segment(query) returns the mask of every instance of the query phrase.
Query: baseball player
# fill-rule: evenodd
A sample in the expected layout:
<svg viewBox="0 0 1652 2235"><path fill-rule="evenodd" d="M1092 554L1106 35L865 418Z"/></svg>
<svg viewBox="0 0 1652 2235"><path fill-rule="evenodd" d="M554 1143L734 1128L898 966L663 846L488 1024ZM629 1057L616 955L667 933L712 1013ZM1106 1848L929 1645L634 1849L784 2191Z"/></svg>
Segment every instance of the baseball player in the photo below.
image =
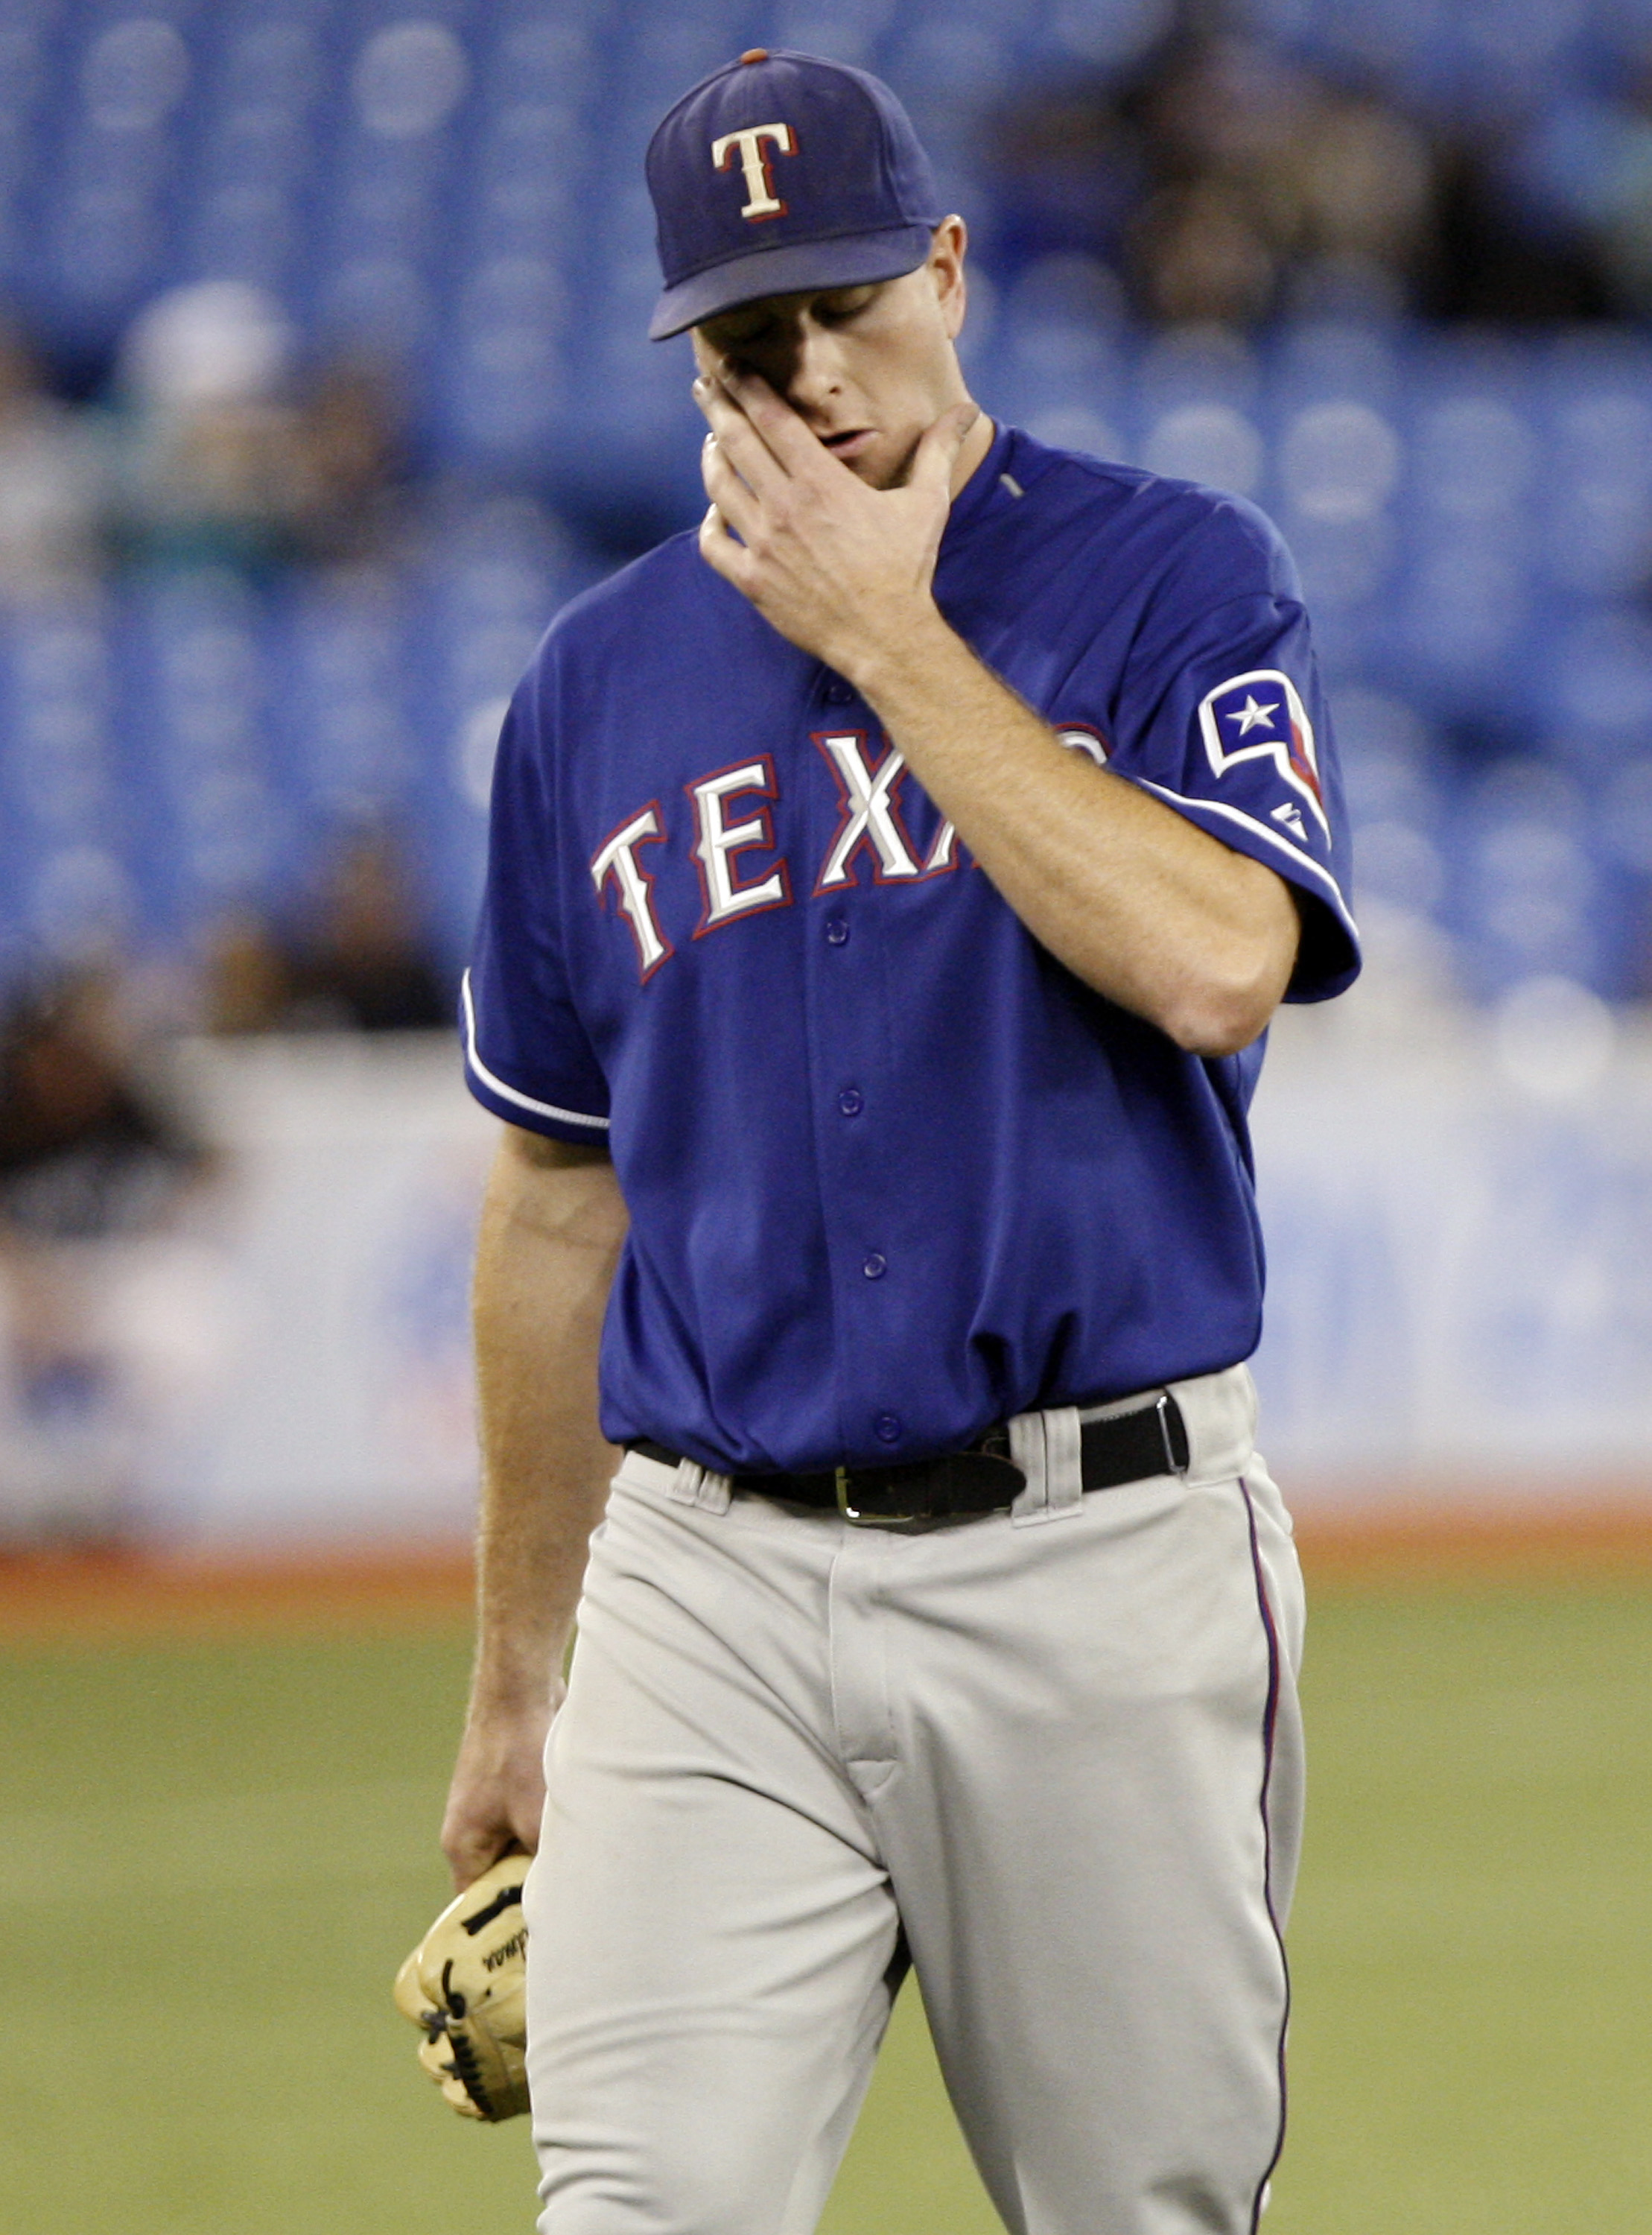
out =
<svg viewBox="0 0 1652 2235"><path fill-rule="evenodd" d="M1244 1117L1276 1003L1335 994L1357 970L1338 782L1292 567L1264 519L1235 499L1045 447L977 410L958 370L966 245L898 102L871 76L803 55L750 51L691 90L662 121L647 158L665 281L651 332L693 331L708 507L703 521L572 604L553 625L513 702L498 756L487 890L463 1009L470 1087L506 1126L485 1205L475 1299L485 1458L479 1662L443 1840L461 1886L514 1843L531 1848L527 2054L545 2235L802 2235L819 2213L904 1970L915 1963L950 2094L996 2207L1016 2235L1231 2235L1254 2228L1283 2133L1287 1975L1281 1937L1299 1845L1301 1588L1284 1510L1251 1445L1263 1267Z"/></svg>

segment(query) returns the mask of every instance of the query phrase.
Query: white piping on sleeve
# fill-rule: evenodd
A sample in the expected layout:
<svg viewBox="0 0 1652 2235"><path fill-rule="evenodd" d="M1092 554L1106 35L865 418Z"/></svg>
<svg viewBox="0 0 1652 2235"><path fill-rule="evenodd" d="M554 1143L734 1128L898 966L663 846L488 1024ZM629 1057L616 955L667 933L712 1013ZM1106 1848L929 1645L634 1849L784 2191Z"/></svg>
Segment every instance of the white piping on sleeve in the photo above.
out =
<svg viewBox="0 0 1652 2235"><path fill-rule="evenodd" d="M1286 837L1255 818L1225 803L1200 798L1188 798L1142 777L1134 779L1141 789L1154 794L1178 809L1190 809L1228 819L1274 846L1297 868L1307 872L1324 886L1339 918L1357 938L1357 927L1340 889L1331 874Z"/></svg>
<svg viewBox="0 0 1652 2235"><path fill-rule="evenodd" d="M461 995L466 1026L466 1051L467 1063L480 1082L493 1093L526 1111L555 1121L598 1130L609 1130L610 1118L574 1112L536 1100L500 1080L483 1063L477 1050L475 1017L468 969L461 979Z"/></svg>

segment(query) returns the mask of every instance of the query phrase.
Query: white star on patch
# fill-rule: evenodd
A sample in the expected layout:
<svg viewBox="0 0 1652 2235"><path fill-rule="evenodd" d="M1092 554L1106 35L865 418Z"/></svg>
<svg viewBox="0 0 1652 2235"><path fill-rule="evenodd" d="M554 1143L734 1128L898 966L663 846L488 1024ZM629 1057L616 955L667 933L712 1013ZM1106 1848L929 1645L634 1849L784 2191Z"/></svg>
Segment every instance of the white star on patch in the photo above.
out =
<svg viewBox="0 0 1652 2235"><path fill-rule="evenodd" d="M1236 711L1227 715L1226 718L1239 723L1239 734L1242 737L1256 726L1270 726L1279 711L1278 703L1267 706L1260 705L1253 694L1248 694L1244 705Z"/></svg>

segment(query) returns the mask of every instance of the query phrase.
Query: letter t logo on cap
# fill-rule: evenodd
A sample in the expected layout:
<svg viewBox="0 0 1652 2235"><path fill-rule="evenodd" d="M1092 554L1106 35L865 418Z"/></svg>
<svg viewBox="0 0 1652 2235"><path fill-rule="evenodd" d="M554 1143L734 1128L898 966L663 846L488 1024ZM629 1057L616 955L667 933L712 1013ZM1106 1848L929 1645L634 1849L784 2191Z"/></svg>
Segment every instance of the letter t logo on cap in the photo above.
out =
<svg viewBox="0 0 1652 2235"><path fill-rule="evenodd" d="M748 198L741 213L748 220L757 221L785 214L787 205L775 195L769 157L761 145L766 141L773 141L778 153L791 154L796 153L796 144L789 124L780 122L742 128L714 140L710 149L715 170L728 170L733 150L739 148Z"/></svg>

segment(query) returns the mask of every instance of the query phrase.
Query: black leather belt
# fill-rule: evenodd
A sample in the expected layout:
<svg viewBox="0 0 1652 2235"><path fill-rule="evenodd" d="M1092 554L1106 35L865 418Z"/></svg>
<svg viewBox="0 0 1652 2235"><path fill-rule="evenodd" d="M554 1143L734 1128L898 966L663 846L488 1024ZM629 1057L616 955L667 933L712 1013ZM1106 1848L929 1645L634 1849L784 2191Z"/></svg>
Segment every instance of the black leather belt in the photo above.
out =
<svg viewBox="0 0 1652 2235"><path fill-rule="evenodd" d="M1025 1486L1025 1473L1010 1459L1009 1430L999 1425L963 1451L923 1462L806 1472L742 1473L729 1478L734 1491L836 1511L853 1524L887 1526L977 1515L1009 1508ZM1174 1398L1165 1392L1152 1403L1127 1412L1084 1422L1081 1426L1081 1476L1083 1491L1101 1491L1166 1473L1180 1473L1189 1463L1189 1445L1185 1421ZM679 1455L648 1439L635 1439L626 1447L669 1466L679 1465Z"/></svg>

